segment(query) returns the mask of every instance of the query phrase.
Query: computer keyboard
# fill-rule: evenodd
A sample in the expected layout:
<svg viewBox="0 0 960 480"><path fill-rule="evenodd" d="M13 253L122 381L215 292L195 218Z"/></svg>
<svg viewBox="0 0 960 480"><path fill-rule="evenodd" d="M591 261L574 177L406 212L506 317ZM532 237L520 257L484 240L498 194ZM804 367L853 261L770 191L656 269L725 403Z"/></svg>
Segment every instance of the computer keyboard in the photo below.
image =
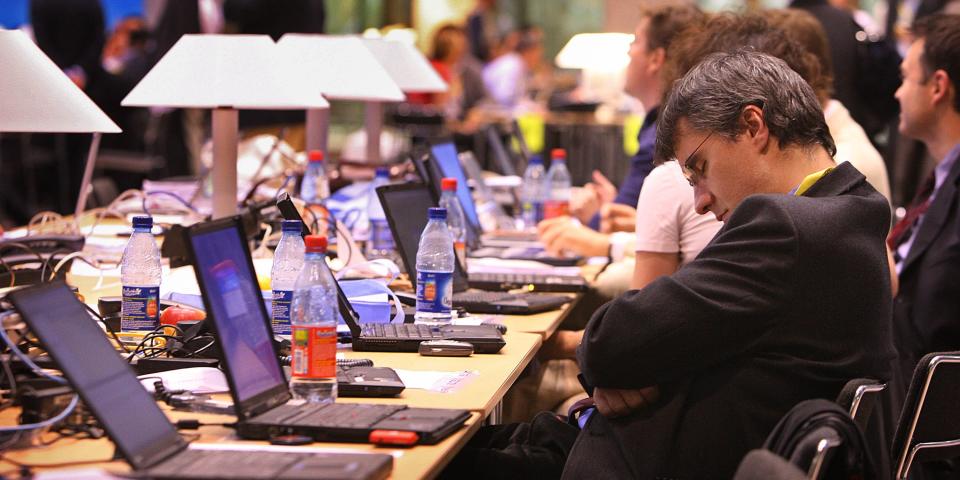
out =
<svg viewBox="0 0 960 480"><path fill-rule="evenodd" d="M413 338L440 339L444 338L439 328L435 326L418 324L397 324L388 323L384 324L361 324L361 336L383 338ZM456 296L453 297L455 302Z"/></svg>
<svg viewBox="0 0 960 480"><path fill-rule="evenodd" d="M366 428L406 407L402 405L390 405L343 403L284 405L271 410L255 418L256 423L268 423L280 425L293 425L323 427Z"/></svg>
<svg viewBox="0 0 960 480"><path fill-rule="evenodd" d="M470 273L470 281L489 282L495 282L515 284L579 284L583 282L582 277L521 273L480 273L476 274Z"/></svg>
<svg viewBox="0 0 960 480"><path fill-rule="evenodd" d="M256 472L256 478L275 478L295 464L303 460L306 455L302 453L291 453L271 452L267 455L260 454L252 455L247 451L185 450L151 469L149 473L151 477L182 477L188 471L190 478L207 479L251 478L251 472Z"/></svg>
<svg viewBox="0 0 960 480"><path fill-rule="evenodd" d="M459 292L454 294L452 299L455 304L459 304L470 303L474 304L481 303L491 303L517 299L521 295L504 292L486 291L467 291L463 292Z"/></svg>

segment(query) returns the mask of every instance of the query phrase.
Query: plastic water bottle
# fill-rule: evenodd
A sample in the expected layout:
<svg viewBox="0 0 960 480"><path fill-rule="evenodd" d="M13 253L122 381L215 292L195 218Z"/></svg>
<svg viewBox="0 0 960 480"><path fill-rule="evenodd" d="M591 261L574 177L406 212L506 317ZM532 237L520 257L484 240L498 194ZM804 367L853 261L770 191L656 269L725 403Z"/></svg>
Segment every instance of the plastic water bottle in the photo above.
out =
<svg viewBox="0 0 960 480"><path fill-rule="evenodd" d="M312 403L327 403L335 401L337 395L336 362L337 335L336 331L337 315L337 295L333 278L327 267L325 259L327 246L326 237L310 234L305 240L305 254L303 268L295 282L291 312L291 334L292 367L291 390L294 397Z"/></svg>
<svg viewBox="0 0 960 480"><path fill-rule="evenodd" d="M447 211L442 208L429 208L429 222L422 233L416 258L417 277L416 282L416 307L415 320L422 323L448 323L452 317L452 278L456 259L453 247L453 239L447 226Z"/></svg>
<svg viewBox="0 0 960 480"><path fill-rule="evenodd" d="M377 187L389 184L389 172L387 168L381 167L377 169L368 195L367 208L367 214L370 226L370 232L367 247L366 255L369 259L386 258L396 260L395 244L383 209L376 192Z"/></svg>
<svg viewBox="0 0 960 480"><path fill-rule="evenodd" d="M329 185L324 165L324 152L317 150L311 150L308 154L308 165L301 184L300 196L302 200L309 204L321 204L330 194Z"/></svg>
<svg viewBox="0 0 960 480"><path fill-rule="evenodd" d="M564 149L557 148L552 150L551 155L551 165L547 175L547 183L549 186L549 192L544 210L544 219L553 218L563 216L569 214L569 206L571 194L571 176L566 166L566 153Z"/></svg>
<svg viewBox="0 0 960 480"><path fill-rule="evenodd" d="M274 334L281 335L291 335L290 311L295 283L304 263L304 257L305 245L301 235L302 229L302 223L297 220L283 220L282 225L282 235L274 254L271 276L272 302L272 310L271 321Z"/></svg>
<svg viewBox="0 0 960 480"><path fill-rule="evenodd" d="M133 232L123 252L121 263L122 302L121 319L121 331L151 331L159 327L159 289L162 273L160 253L152 233L153 219L149 216L138 216L133 218Z"/></svg>
<svg viewBox="0 0 960 480"><path fill-rule="evenodd" d="M466 222L464 213L462 207L456 194L457 186L457 180L454 178L443 178L441 182L442 193L439 202L439 207L447 210L447 225L453 239L454 251L458 260L462 266L466 266Z"/></svg>
<svg viewBox="0 0 960 480"><path fill-rule="evenodd" d="M324 163L324 152L319 150L310 150L308 154L308 165L302 181L300 196L302 200L308 204L308 208L312 205L319 205L324 208L312 208L311 213L319 218L319 231L326 233L331 248L336 246L336 221L332 214L326 207L326 201L330 195L329 183Z"/></svg>
<svg viewBox="0 0 960 480"><path fill-rule="evenodd" d="M537 224L543 219L543 205L546 189L546 171L544 167L542 159L538 156L531 157L523 177L523 183L521 186L521 218L526 229L535 229Z"/></svg>

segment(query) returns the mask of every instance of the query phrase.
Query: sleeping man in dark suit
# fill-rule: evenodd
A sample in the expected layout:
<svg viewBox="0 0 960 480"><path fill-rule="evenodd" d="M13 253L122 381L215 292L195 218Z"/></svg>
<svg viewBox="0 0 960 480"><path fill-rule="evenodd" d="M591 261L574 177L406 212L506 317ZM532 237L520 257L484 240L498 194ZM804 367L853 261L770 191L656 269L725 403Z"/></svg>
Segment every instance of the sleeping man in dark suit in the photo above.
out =
<svg viewBox="0 0 960 480"><path fill-rule="evenodd" d="M893 353L890 337L891 295L889 269L884 241L890 219L886 202L849 163L834 164L835 147L813 89L781 60L750 50L712 54L676 83L663 105L657 137L657 157L678 160L694 189L698 213L712 213L726 224L696 259L671 276L660 278L641 290L629 292L599 309L588 325L578 355L586 385L591 388L596 410L587 409L579 418L582 427L567 457L563 478L730 478L744 454L760 446L779 418L799 401L812 398L834 399L848 380L860 377L888 380Z"/></svg>

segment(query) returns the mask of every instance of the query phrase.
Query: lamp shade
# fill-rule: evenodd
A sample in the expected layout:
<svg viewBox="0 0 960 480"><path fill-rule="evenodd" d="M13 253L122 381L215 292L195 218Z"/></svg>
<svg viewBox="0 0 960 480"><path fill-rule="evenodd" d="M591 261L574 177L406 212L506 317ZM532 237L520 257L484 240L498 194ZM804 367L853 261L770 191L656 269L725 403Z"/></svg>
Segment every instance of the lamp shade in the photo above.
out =
<svg viewBox="0 0 960 480"><path fill-rule="evenodd" d="M125 106L160 106L198 108L281 109L329 108L317 84L298 74L293 66L298 60L282 50L267 35L184 35L159 61L121 103Z"/></svg>
<svg viewBox="0 0 960 480"><path fill-rule="evenodd" d="M304 34L286 34L278 42L279 49L292 58L298 59L293 64L298 76L318 87L324 96L329 99L400 102L405 99L405 95L384 68L359 38L348 36L314 35Z"/></svg>
<svg viewBox="0 0 960 480"><path fill-rule="evenodd" d="M579 69L587 69L613 71L621 69L627 66L629 62L629 48L634 38L633 34L619 33L581 33L573 36L557 55L555 59L556 65L562 68Z"/></svg>
<svg viewBox="0 0 960 480"><path fill-rule="evenodd" d="M443 92L447 90L447 85L429 63L424 55L412 45L403 42L366 38L362 38L363 42L403 92Z"/></svg>
<svg viewBox="0 0 960 480"><path fill-rule="evenodd" d="M79 88L22 31L0 30L0 64L2 68L0 75L0 132L20 132L119 133L121 129Z"/></svg>

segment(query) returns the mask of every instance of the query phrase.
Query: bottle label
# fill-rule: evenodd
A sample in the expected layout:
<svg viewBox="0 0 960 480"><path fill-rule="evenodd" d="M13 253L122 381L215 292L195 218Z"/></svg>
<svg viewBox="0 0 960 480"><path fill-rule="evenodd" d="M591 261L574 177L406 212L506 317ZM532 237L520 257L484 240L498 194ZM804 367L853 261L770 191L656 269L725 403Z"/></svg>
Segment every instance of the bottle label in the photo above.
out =
<svg viewBox="0 0 960 480"><path fill-rule="evenodd" d="M445 314L450 312L452 308L452 272L434 272L421 270L417 272L417 300L416 309L418 312L441 313Z"/></svg>
<svg viewBox="0 0 960 480"><path fill-rule="evenodd" d="M534 223L538 223L544 219L544 204L541 202L524 202L522 208L524 219L528 219Z"/></svg>
<svg viewBox="0 0 960 480"><path fill-rule="evenodd" d="M466 249L466 241L454 241L454 251L458 261L461 266L466 266L466 260L467 256Z"/></svg>
<svg viewBox="0 0 960 480"><path fill-rule="evenodd" d="M292 376L298 378L336 378L336 360L337 334L335 325L319 326L307 326L293 325L292 330Z"/></svg>
<svg viewBox="0 0 960 480"><path fill-rule="evenodd" d="M554 218L567 215L569 214L569 201L556 201L552 200L546 202L544 206L543 218L546 219Z"/></svg>
<svg viewBox="0 0 960 480"><path fill-rule="evenodd" d="M395 247L389 226L385 220L378 220L370 220L371 229L370 238L370 242L373 250L383 251L384 250L394 250Z"/></svg>
<svg viewBox="0 0 960 480"><path fill-rule="evenodd" d="M159 327L159 286L148 287L122 286L121 331L151 331Z"/></svg>
<svg viewBox="0 0 960 480"><path fill-rule="evenodd" d="M271 317L272 321L271 323L274 334L281 335L288 335L291 333L290 310L293 295L293 291L289 290L272 290L272 300L271 307L272 313Z"/></svg>

